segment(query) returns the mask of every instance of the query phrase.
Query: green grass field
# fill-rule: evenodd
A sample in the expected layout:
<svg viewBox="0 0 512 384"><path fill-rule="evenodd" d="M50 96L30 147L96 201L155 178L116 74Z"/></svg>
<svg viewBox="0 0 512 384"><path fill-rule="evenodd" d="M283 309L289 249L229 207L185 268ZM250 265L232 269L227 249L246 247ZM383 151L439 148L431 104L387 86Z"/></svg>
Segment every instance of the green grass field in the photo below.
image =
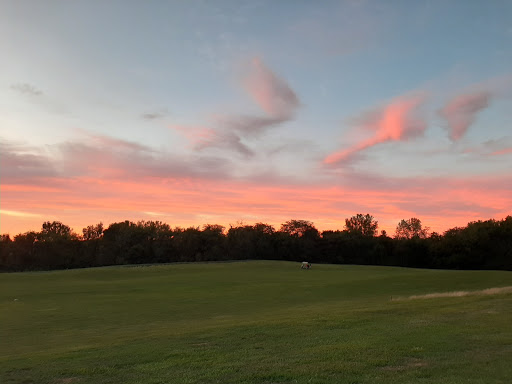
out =
<svg viewBox="0 0 512 384"><path fill-rule="evenodd" d="M0 383L74 383L78 384L127 383L505 383L512 381L512 294L510 290L490 295L474 294L459 297L407 298L412 295L457 291L476 291L488 288L512 286L512 273L501 271L445 271L363 266L314 265L312 271L301 270L298 263L259 261L246 262L103 268L48 272L0 274Z"/></svg>

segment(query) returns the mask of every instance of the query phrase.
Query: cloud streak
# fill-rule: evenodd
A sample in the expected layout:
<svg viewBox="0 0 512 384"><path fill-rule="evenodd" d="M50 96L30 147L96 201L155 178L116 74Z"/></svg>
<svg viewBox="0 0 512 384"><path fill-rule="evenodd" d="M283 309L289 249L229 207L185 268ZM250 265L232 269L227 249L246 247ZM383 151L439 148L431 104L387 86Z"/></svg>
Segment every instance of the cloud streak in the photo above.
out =
<svg viewBox="0 0 512 384"><path fill-rule="evenodd" d="M268 116L279 119L287 120L292 118L296 110L300 104L298 98L294 92L284 80L280 78L273 72L258 58L254 58L251 62L250 66L250 70L244 81L245 88L248 93L253 99Z"/></svg>
<svg viewBox="0 0 512 384"><path fill-rule="evenodd" d="M187 177L198 177L206 179L217 179L227 177L230 169L230 162L219 157L194 155L185 157L162 151L137 143L107 136L87 134L82 140L68 141L43 148L33 147L4 140L0 140L0 178L3 184L19 184L23 185L32 184L41 186L56 185L50 179L70 180L79 177L91 177L101 179L124 180L147 180L153 178L169 179Z"/></svg>
<svg viewBox="0 0 512 384"><path fill-rule="evenodd" d="M56 148L61 157L59 164L64 164L63 174L71 177L80 176L111 178L118 180L130 180L137 179L146 180L152 178L201 177L206 179L226 177L229 161L211 156L188 156L184 157L157 150L141 144L101 135L90 135L88 139L82 142L68 142L59 144Z"/></svg>
<svg viewBox="0 0 512 384"><path fill-rule="evenodd" d="M418 110L425 101L425 95L413 95L402 97L394 100L382 109L370 111L364 114L357 119L358 130L375 132L373 136L362 141L349 148L337 151L327 156L322 162L327 165L339 165L351 160L360 152L375 145L391 141L406 141L422 135L426 128L426 123L417 114Z"/></svg>
<svg viewBox="0 0 512 384"><path fill-rule="evenodd" d="M469 129L475 122L479 114L489 107L494 100L508 98L512 97L512 75L508 74L503 76L495 77L471 86L471 88L459 93L448 100L438 113L447 123L447 128L450 139L455 142L463 138L467 133Z"/></svg>
<svg viewBox="0 0 512 384"><path fill-rule="evenodd" d="M288 120L280 117L273 117L240 115L238 116L220 116L215 119L215 125L221 129L233 132L241 137L250 139L253 138L258 137L270 128Z"/></svg>
<svg viewBox="0 0 512 384"><path fill-rule="evenodd" d="M401 178L347 173L338 185L295 185L284 183L273 185L247 180L217 180L188 175L172 179L154 179L150 182L143 177L107 178L98 177L93 174L68 178L53 178L46 183L60 188L48 190L31 184L25 185L2 183L0 189L2 196L2 217L2 232L16 233L15 224L23 231L27 230L27 220L33 220L35 230L40 227L41 219L60 220L73 227L78 231L85 226L100 220L107 224L112 221L145 219L157 212L169 212L160 218L172 225L188 226L204 224L205 216L214 217L217 224L228 225L236 220L267 222L277 226L286 220L299 217L313 221L321 229L343 229L344 218L363 211L369 211L379 220L380 228L392 233L400 219L418 216L429 226L439 232L454 226L463 225L472 220L506 217L512 208L512 200L509 193L512 181L509 175L500 175L465 178L444 177L430 178L413 177ZM12 216L10 212L22 212L41 216Z"/></svg>
<svg viewBox="0 0 512 384"><path fill-rule="evenodd" d="M306 185L270 175L238 177L233 173L232 164L218 157L193 157L181 158L135 142L85 132L83 139L57 145L46 151L33 147L3 141L0 154L10 160L1 166L2 232L27 231L29 225L38 230L42 219L62 221L79 231L82 227L101 220L105 223L128 219L133 220L146 219L157 212L172 212L161 216L162 220L179 225L202 225L208 216L223 226L240 219L268 222L277 226L284 221L298 216L313 221L320 229L339 229L343 227L343 219L359 212L370 212L378 218L382 228L391 233L400 219L417 216L428 225L439 231L455 225L465 225L468 221L508 215L512 208L512 201L508 192L512 187L512 180L508 174L466 178L448 177L394 177L343 171L337 180L311 181ZM413 137L421 132L412 130L413 125L388 133L387 137ZM381 128L385 113L369 118L366 128L373 126L370 122ZM404 106L397 111L408 110Z"/></svg>
<svg viewBox="0 0 512 384"><path fill-rule="evenodd" d="M466 134L470 126L474 123L479 112L487 108L490 104L492 97L491 91L478 91L473 93L461 94L451 99L439 112L440 116L446 120L448 125L449 136L452 141L458 141Z"/></svg>
<svg viewBox="0 0 512 384"><path fill-rule="evenodd" d="M506 148L492 152L490 155L492 156L496 156L512 154L512 147L508 148Z"/></svg>
<svg viewBox="0 0 512 384"><path fill-rule="evenodd" d="M32 85L27 83L15 83L10 86L11 89L20 93L25 94L31 96L39 96L43 94L43 92Z"/></svg>
<svg viewBox="0 0 512 384"><path fill-rule="evenodd" d="M0 139L0 178L3 182L15 180L20 181L27 178L43 178L56 176L57 172L53 163L49 157L42 149L29 146Z"/></svg>
<svg viewBox="0 0 512 384"><path fill-rule="evenodd" d="M209 135L203 136L199 142L195 146L195 148L200 150L205 148L212 147L222 149L226 149L233 150L246 157L251 157L255 155L254 151L250 149L247 145L243 143L241 137L234 132L230 131L219 131L211 130Z"/></svg>
<svg viewBox="0 0 512 384"><path fill-rule="evenodd" d="M473 154L479 156L501 156L505 155L512 154L512 136L503 136L503 137L486 141L479 145L475 146L468 147L463 149L463 154Z"/></svg>
<svg viewBox="0 0 512 384"><path fill-rule="evenodd" d="M22 218L32 218L36 217L38 218L42 217L42 215L33 213L19 211L15 211L7 210L0 209L0 214L10 216Z"/></svg>
<svg viewBox="0 0 512 384"><path fill-rule="evenodd" d="M192 149L200 151L206 148L215 148L223 150L225 149L238 152L240 154L246 157L250 157L254 156L254 152L245 144L242 141L241 137L234 132L227 130L217 130L206 127L200 127L177 125L169 126L187 138L192 145Z"/></svg>
<svg viewBox="0 0 512 384"><path fill-rule="evenodd" d="M150 112L146 112L141 115L142 119L146 120L148 121L161 119L165 117L168 113L169 112L165 109L161 109L161 110Z"/></svg>
<svg viewBox="0 0 512 384"><path fill-rule="evenodd" d="M265 115L261 116L241 115L226 115L220 114L214 117L212 124L213 128L207 128L197 129L193 127L170 126L183 134L194 143L194 147L198 150L209 148L218 148L237 152L247 158L252 157L256 154L249 146L247 142L262 135L268 130L294 118L296 111L300 105L298 97L285 80L279 77L258 58L254 58L250 63L242 81L243 87L248 95L261 109Z"/></svg>

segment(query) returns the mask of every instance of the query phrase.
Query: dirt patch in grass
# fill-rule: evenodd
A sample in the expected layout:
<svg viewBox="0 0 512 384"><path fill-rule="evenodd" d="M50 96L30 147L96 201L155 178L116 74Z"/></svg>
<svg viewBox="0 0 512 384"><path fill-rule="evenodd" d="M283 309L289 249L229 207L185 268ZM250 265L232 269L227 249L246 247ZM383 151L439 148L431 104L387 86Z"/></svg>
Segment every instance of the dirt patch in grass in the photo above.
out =
<svg viewBox="0 0 512 384"><path fill-rule="evenodd" d="M505 287L498 287L475 291L453 291L449 292L433 293L421 295L414 295L406 297L393 297L392 301L401 300L430 299L431 298L455 297L459 297L479 295L494 295L499 294L512 293L512 286Z"/></svg>

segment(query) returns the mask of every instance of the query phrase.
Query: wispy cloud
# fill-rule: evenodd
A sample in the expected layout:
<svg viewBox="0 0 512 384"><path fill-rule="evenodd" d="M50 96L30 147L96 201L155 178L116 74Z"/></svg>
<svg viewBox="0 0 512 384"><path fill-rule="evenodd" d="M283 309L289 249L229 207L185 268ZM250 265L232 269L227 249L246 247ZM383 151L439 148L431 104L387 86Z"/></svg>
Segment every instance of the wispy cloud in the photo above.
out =
<svg viewBox="0 0 512 384"><path fill-rule="evenodd" d="M177 132L186 137L193 147L197 149L196 146L201 145L205 141L209 141L216 131L208 127L201 126L183 125L174 124L169 126L169 128Z"/></svg>
<svg viewBox="0 0 512 384"><path fill-rule="evenodd" d="M506 148L492 152L491 155L494 156L503 155L512 154L512 147L508 147L510 148Z"/></svg>
<svg viewBox="0 0 512 384"><path fill-rule="evenodd" d="M22 143L16 143L6 140L0 139L0 179L4 182L11 180L15 180L20 181L29 178L37 178L41 177L45 178L57 175L55 167L49 155L41 148L32 147Z"/></svg>
<svg viewBox="0 0 512 384"><path fill-rule="evenodd" d="M240 136L233 132L227 131L213 131L212 135L210 135L208 139L203 140L200 144L196 145L196 148L201 149L210 147L214 147L222 149L230 149L235 151L246 157L251 157L255 155L254 151L249 148L246 144L244 144Z"/></svg>
<svg viewBox="0 0 512 384"><path fill-rule="evenodd" d="M81 140L69 141L45 147L32 147L22 143L14 143L7 140L0 140L0 177L3 184L17 184L52 185L51 178L70 179L80 177L92 177L101 179L124 180L158 178L198 177L208 179L224 178L229 174L230 164L228 160L213 156L194 155L183 157L164 151L160 151L142 144L103 135L89 134L86 131L84 136Z"/></svg>
<svg viewBox="0 0 512 384"><path fill-rule="evenodd" d="M237 152L246 157L254 156L255 152L249 147L247 141L260 136L269 129L292 119L300 105L298 97L285 80L279 77L258 58L254 58L247 67L245 75L242 81L243 86L247 93L266 115L262 116L218 114L214 117L210 127L199 129L174 125L170 127L176 129L194 142L196 149L216 148L227 149Z"/></svg>
<svg viewBox="0 0 512 384"><path fill-rule="evenodd" d="M264 133L268 129L281 123L287 120L280 117L250 116L239 115L235 116L227 115L229 116L217 116L214 123L218 128L218 129L231 131L244 138L252 138L257 137Z"/></svg>
<svg viewBox="0 0 512 384"><path fill-rule="evenodd" d="M43 215L34 213L19 211L6 210L0 209L0 214L10 216L22 218L26 218L43 217L41 216Z"/></svg>
<svg viewBox="0 0 512 384"><path fill-rule="evenodd" d="M223 150L227 149L230 150L235 151L246 157L250 157L254 155L254 153L247 145L243 143L241 137L234 132L227 130L217 130L206 127L200 127L177 125L173 125L169 127L186 137L192 145L193 150L201 150L207 148L215 148Z"/></svg>
<svg viewBox="0 0 512 384"><path fill-rule="evenodd" d="M453 141L460 140L466 133L469 127L474 123L479 112L480 112L489 106L493 95L487 91L476 91L476 92L458 95L450 100L438 113L448 122L449 137Z"/></svg>
<svg viewBox="0 0 512 384"><path fill-rule="evenodd" d="M476 157L481 159L481 157L498 156L507 155L512 153L512 136L504 136L499 138L488 140L478 145L474 145L466 147L461 149L461 153L468 155L472 155Z"/></svg>
<svg viewBox="0 0 512 384"><path fill-rule="evenodd" d="M148 121L161 119L167 116L168 112L166 109L162 109L160 110L148 112L143 113L141 116L143 119Z"/></svg>
<svg viewBox="0 0 512 384"><path fill-rule="evenodd" d="M446 230L451 226L464 225L471 220L505 217L512 210L512 199L509 193L512 183L510 175L497 175L465 178L457 177L408 177L402 178L348 172L336 185L330 184L322 185L316 184L302 185L245 180L218 180L186 176L174 179L148 179L140 177L112 178L103 178L92 175L70 178L52 179L48 184L60 186L60 191L49 190L19 185L14 190L4 183L0 185L3 210L42 214L46 219L59 212L58 219L78 229L101 220L105 223L128 219L143 219L162 213L159 219L182 226L204 224L204 216L216 216L216 223L225 225L238 219L249 220L253 218L277 225L298 215L314 222L320 229L342 229L344 218L362 211L369 211L379 220L380 228L392 232L400 219L418 216L427 225L438 231ZM33 222L39 227L41 220L37 218ZM26 229L27 216L23 221Z"/></svg>
<svg viewBox="0 0 512 384"><path fill-rule="evenodd" d="M15 83L10 86L11 89L20 93L32 96L38 96L43 94L43 92L37 88L35 86L28 83Z"/></svg>
<svg viewBox="0 0 512 384"><path fill-rule="evenodd" d="M154 150L148 146L133 142L104 135L100 135L89 133L88 136L97 146L102 147L107 147L113 150L120 149L125 150L140 151L153 152Z"/></svg>
<svg viewBox="0 0 512 384"><path fill-rule="evenodd" d="M394 100L382 109L374 110L365 113L357 119L357 129L361 131L369 131L374 132L373 136L359 142L353 146L333 153L328 156L323 160L324 164L332 165L341 164L354 158L355 155L364 150L378 144L390 141L406 141L416 137L422 135L426 127L425 121L420 118L417 113L419 108L425 102L425 95L420 94L401 97Z"/></svg>
<svg viewBox="0 0 512 384"><path fill-rule="evenodd" d="M266 112L268 116L285 120L292 118L295 111L300 104L298 98L294 92L284 80L280 78L272 71L258 58L254 58L251 62L249 72L243 82L248 93L259 106Z"/></svg>
<svg viewBox="0 0 512 384"><path fill-rule="evenodd" d="M51 114L64 115L69 115L71 112L67 105L53 95L47 93L36 87L36 86L29 83L15 83L10 85L10 89L23 97L25 101L38 106L44 109Z"/></svg>
<svg viewBox="0 0 512 384"><path fill-rule="evenodd" d="M445 104L438 112L441 117L446 120L449 136L452 141L457 141L464 137L470 128L475 122L479 114L489 107L493 101L497 99L510 98L512 94L512 74L506 74L506 75L495 77L472 85L468 88L449 99Z"/></svg>
<svg viewBox="0 0 512 384"><path fill-rule="evenodd" d="M183 157L163 151L156 150L148 146L133 142L102 135L91 135L84 142L66 142L57 146L57 150L62 158L59 164L65 164L64 174L72 176L85 176L121 179L125 180L154 178L193 177L216 178L225 176L227 171L227 161L214 157L195 156Z"/></svg>

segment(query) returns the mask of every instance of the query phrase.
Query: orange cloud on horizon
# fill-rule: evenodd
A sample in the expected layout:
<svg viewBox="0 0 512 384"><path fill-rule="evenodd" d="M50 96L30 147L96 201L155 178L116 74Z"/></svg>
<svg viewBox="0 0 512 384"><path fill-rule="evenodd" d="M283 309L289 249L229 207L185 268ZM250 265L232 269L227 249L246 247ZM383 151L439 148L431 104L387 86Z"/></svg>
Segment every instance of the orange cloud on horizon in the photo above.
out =
<svg viewBox="0 0 512 384"><path fill-rule="evenodd" d="M504 217L512 212L512 202L502 176L477 179L432 179L412 178L395 181L396 186L372 187L372 183L362 184L355 179L343 186L325 186L267 185L238 181L222 181L199 179L163 179L149 178L138 180L104 180L86 177L69 180L48 180L48 183L59 184L59 190L41 188L36 185L0 185L2 195L1 232L14 234L31 230L39 230L42 222L48 220L59 220L72 227L79 233L83 227L102 221L106 225L117 221L151 219L163 220L172 226L197 226L208 223L213 223L228 226L241 220L248 223L265 222L279 228L280 224L291 219L305 219L313 221L320 230L343 229L345 219L359 213L371 213L379 222L379 230L385 229L391 235L400 220L417 217L438 233L455 226L463 226L474 220ZM26 215L10 215L9 212L22 212Z"/></svg>

